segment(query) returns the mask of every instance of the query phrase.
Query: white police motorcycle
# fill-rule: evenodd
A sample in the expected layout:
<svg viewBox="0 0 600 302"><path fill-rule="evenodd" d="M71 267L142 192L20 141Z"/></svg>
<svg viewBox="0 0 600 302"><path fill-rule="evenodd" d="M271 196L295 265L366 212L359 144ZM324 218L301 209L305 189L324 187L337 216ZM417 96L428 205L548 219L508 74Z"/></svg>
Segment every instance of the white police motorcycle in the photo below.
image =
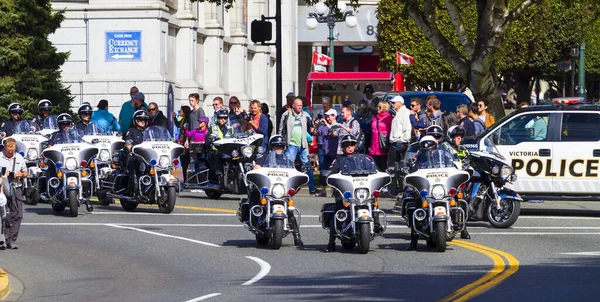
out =
<svg viewBox="0 0 600 302"><path fill-rule="evenodd" d="M387 227L387 217L384 211L380 210L378 198L381 194L381 189L390 184L391 180L390 174L377 171L374 165L369 170L357 170L351 165L340 165L341 169L339 173L329 175L326 182L343 197L343 209L335 211L335 204L324 204L320 218L323 228L335 233L336 237L340 238L344 249L353 249L357 243L361 254L367 254L370 248L370 242L378 235L382 235ZM375 231L375 220L376 216L384 230ZM362 164L354 166L365 167L369 166ZM334 214L334 220L330 219ZM329 222L333 220L333 225Z"/></svg>
<svg viewBox="0 0 600 302"><path fill-rule="evenodd" d="M42 171L39 167L40 156L43 149L43 143L49 141L46 137L36 132L37 125L31 121L22 120L15 124L12 137L16 142L16 151L24 157L27 166L28 176L23 183L23 187L26 198L25 204L36 205L40 200L40 191L38 187L38 181Z"/></svg>
<svg viewBox="0 0 600 302"><path fill-rule="evenodd" d="M66 207L69 207L69 213L71 217L77 217L79 205L84 203L89 212L94 211L89 199L93 195L94 189L93 182L90 178L91 172L89 165L94 159L98 152L98 148L84 141L80 132L74 128L69 128L64 133L60 133L63 139L57 144L46 149L42 152L43 162L39 164L46 169L47 185L47 190L43 193L45 198L52 201L52 209L56 212L63 212Z"/></svg>
<svg viewBox="0 0 600 302"><path fill-rule="evenodd" d="M295 203L292 199L302 187L308 183L308 176L304 173L297 171L292 160L278 161L275 152L269 152L262 168L250 171L246 175L247 183L260 193L259 198L253 206L249 198L242 198L237 215L240 220L256 236L256 240L259 245L266 245L271 241L273 249L279 249L282 243L282 239L294 230L294 224L290 219L295 219L299 228L301 216L300 211L295 207Z"/></svg>
<svg viewBox="0 0 600 302"><path fill-rule="evenodd" d="M94 189L99 200L102 205L108 205L113 203L113 199L107 196L107 190L101 187L101 181L113 170L112 163L112 157L115 152L122 150L125 146L125 142L120 135L114 135L101 131L95 123L90 122L84 131L83 140L98 147L98 154L90 165Z"/></svg>

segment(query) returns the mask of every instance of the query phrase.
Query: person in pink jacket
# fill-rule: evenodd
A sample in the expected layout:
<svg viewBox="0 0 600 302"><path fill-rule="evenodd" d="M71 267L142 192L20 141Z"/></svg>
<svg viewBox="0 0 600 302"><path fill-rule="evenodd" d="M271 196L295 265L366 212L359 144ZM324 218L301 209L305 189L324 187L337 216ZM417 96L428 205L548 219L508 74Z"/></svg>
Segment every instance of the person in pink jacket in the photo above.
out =
<svg viewBox="0 0 600 302"><path fill-rule="evenodd" d="M207 125L209 122L209 118L204 116L204 117L199 118L199 129L187 130L185 135L189 138L193 138L193 142L204 142L206 139L207 129L208 131Z"/></svg>
<svg viewBox="0 0 600 302"><path fill-rule="evenodd" d="M373 116L371 128L372 128L372 137L370 146L369 153L373 158L377 166L380 171L385 171L387 164L387 158L388 150L383 150L380 148L379 137L380 134L385 134L388 138L390 133L393 116L388 112L389 108L389 104L383 101L378 103L377 108L377 114Z"/></svg>

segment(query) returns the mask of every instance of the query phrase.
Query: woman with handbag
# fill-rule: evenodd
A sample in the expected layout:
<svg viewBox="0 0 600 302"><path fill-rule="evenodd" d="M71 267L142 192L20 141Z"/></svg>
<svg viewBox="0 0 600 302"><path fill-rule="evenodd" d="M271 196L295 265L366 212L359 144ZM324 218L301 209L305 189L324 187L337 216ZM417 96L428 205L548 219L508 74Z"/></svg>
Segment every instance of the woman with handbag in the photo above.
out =
<svg viewBox="0 0 600 302"><path fill-rule="evenodd" d="M387 165L387 161L389 145L389 137L393 116L388 112L389 108L389 103L382 101L377 106L377 113L373 118L371 127L372 131L372 137L370 145L369 153L373 158L377 166L380 171L385 171Z"/></svg>

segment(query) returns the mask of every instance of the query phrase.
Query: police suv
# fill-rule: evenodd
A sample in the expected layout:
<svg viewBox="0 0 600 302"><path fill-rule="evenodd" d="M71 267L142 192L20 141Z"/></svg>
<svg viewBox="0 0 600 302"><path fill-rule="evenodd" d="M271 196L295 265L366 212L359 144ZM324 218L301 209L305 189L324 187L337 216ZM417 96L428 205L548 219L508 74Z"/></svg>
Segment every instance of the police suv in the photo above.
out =
<svg viewBox="0 0 600 302"><path fill-rule="evenodd" d="M489 139L495 144L498 150L511 164L518 179L511 186L523 199L562 200L568 199L581 200L600 200L600 106L580 104L575 105L560 104L528 107L517 110L502 119L479 135L476 142L482 148L484 140Z"/></svg>

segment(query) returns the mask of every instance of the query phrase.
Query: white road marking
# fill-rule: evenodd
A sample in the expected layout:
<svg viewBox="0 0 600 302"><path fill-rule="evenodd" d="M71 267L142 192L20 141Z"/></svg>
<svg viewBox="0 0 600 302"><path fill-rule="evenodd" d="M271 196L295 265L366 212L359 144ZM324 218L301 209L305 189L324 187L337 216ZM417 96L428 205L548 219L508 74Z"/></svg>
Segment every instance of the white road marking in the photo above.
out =
<svg viewBox="0 0 600 302"><path fill-rule="evenodd" d="M93 215L129 215L152 216L165 216L165 214L161 213L155 213L135 212L93 212ZM232 213L233 214L223 213L170 213L169 216L236 216L236 214Z"/></svg>
<svg viewBox="0 0 600 302"><path fill-rule="evenodd" d="M590 256L600 256L600 252L577 252L573 253L562 253L560 254L567 255L573 255Z"/></svg>
<svg viewBox="0 0 600 302"><path fill-rule="evenodd" d="M187 238L179 236L174 236L156 232L130 227L113 224L104 224L107 226L118 228L127 229L141 232L158 236L177 239L200 244L209 246L214 247L221 247L221 246L215 244L197 240Z"/></svg>
<svg viewBox="0 0 600 302"><path fill-rule="evenodd" d="M582 217L562 216L519 216L519 219L556 219L575 220L600 220L600 217Z"/></svg>
<svg viewBox="0 0 600 302"><path fill-rule="evenodd" d="M259 258L251 256L246 256L246 258L250 259L256 262L260 265L261 268L258 274L248 281L242 284L243 285L250 285L258 281L264 277L269 273L271 268L270 264Z"/></svg>
<svg viewBox="0 0 600 302"><path fill-rule="evenodd" d="M33 226L108 226L112 226L116 225L125 227L126 226L136 226L141 227L145 226L168 227L216 227L239 228L243 228L243 224L171 224L149 223L119 223L115 224L105 223L22 223L22 225ZM322 228L321 224L316 225L301 225L301 228ZM408 228L404 225L388 225L387 229L392 228Z"/></svg>
<svg viewBox="0 0 600 302"><path fill-rule="evenodd" d="M586 232L476 232L478 233L473 232L469 232L469 234L474 235L537 235L590 235L600 235L600 233Z"/></svg>
<svg viewBox="0 0 600 302"><path fill-rule="evenodd" d="M212 294L211 294L203 296L193 299L186 301L187 302L194 302L201 301L214 297L221 295L221 293L214 293Z"/></svg>

